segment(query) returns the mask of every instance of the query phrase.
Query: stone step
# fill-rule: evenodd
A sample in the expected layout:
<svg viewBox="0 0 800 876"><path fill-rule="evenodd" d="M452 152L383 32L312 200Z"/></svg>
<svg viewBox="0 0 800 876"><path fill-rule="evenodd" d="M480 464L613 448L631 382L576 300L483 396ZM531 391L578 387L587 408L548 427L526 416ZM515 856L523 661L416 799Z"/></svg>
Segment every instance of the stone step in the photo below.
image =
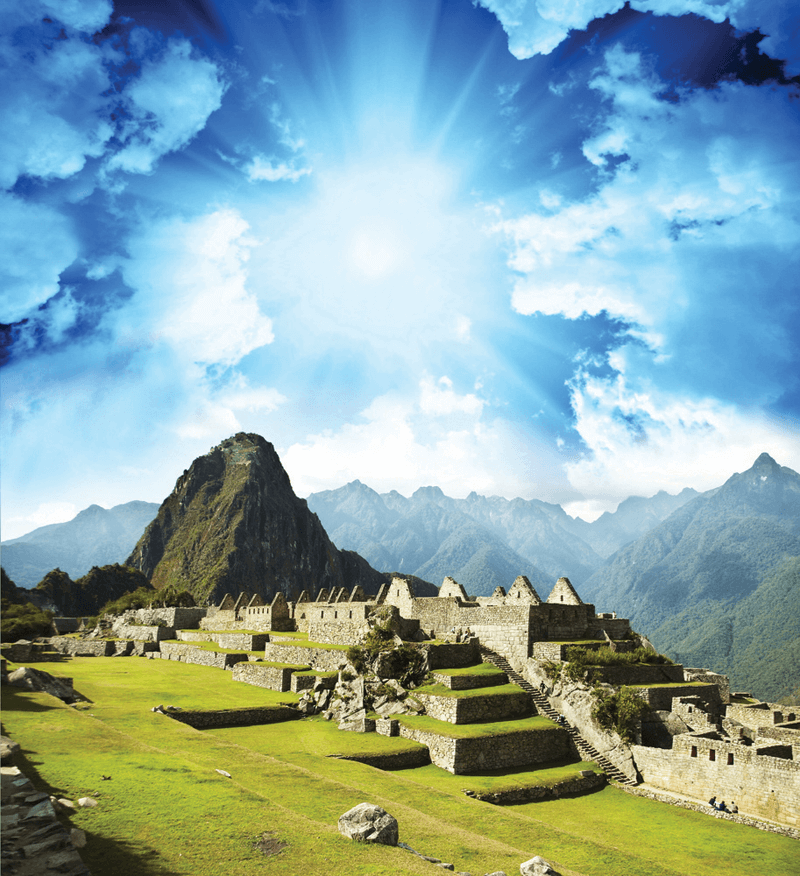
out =
<svg viewBox="0 0 800 876"><path fill-rule="evenodd" d="M516 684L528 693L531 697L539 714L544 715L559 724L559 714L549 703L546 697L511 667L510 663L502 656L488 649L481 649L481 656L484 661L492 663L507 674L510 681ZM567 722L561 725L565 727L581 755L598 764L604 771L609 778L621 784L635 786L637 783L629 778L610 761L602 755L584 739L576 728Z"/></svg>

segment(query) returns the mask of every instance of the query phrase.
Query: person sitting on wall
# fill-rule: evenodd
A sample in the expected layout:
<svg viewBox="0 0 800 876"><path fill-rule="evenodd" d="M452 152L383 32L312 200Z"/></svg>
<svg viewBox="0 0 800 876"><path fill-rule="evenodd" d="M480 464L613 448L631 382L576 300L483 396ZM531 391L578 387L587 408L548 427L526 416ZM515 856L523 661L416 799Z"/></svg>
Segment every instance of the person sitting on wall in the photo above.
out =
<svg viewBox="0 0 800 876"><path fill-rule="evenodd" d="M736 805L734 801L732 801L731 804L729 811L732 813L738 813L739 810L737 805Z"/></svg>
<svg viewBox="0 0 800 876"><path fill-rule="evenodd" d="M716 807L719 811L724 812L728 812L728 809L726 805L724 800L719 803L720 804Z"/></svg>
<svg viewBox="0 0 800 876"><path fill-rule="evenodd" d="M716 809L717 807L716 800L716 796L712 796L712 797L708 802L708 803L711 807Z"/></svg>

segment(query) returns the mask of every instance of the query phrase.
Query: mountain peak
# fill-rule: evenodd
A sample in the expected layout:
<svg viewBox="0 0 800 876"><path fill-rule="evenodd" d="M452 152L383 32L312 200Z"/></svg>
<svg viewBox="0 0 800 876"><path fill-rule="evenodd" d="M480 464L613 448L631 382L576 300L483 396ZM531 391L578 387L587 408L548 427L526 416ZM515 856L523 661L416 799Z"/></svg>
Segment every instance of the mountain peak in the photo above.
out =
<svg viewBox="0 0 800 876"><path fill-rule="evenodd" d="M766 452L762 452L752 466L753 469L762 468L778 469L780 467L774 459Z"/></svg>
<svg viewBox="0 0 800 876"><path fill-rule="evenodd" d="M425 486L417 489L412 495L412 499L427 499L434 501L445 497L445 495L440 487L436 486Z"/></svg>
<svg viewBox="0 0 800 876"><path fill-rule="evenodd" d="M270 600L279 591L288 596L294 591L361 585L366 592L375 592L384 579L359 557L338 551L305 501L294 494L289 478L272 444L257 434L239 433L213 447L210 452L194 460L180 478L126 562L142 571L157 588L172 585L189 590L200 603L244 590Z"/></svg>

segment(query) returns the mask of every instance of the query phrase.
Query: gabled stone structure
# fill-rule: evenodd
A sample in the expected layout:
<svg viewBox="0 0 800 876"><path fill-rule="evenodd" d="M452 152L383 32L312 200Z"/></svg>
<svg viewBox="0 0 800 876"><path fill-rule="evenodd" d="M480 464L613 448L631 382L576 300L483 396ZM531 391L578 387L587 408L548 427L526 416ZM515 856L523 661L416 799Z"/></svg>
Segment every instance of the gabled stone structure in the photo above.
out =
<svg viewBox="0 0 800 876"><path fill-rule="evenodd" d="M439 598L454 598L459 599L465 603L469 601L466 593L463 587L451 577L447 575L444 580L438 594Z"/></svg>
<svg viewBox="0 0 800 876"><path fill-rule="evenodd" d="M582 601L575 590L567 577L560 577L557 581L547 600L547 604L583 605Z"/></svg>
<svg viewBox="0 0 800 876"><path fill-rule="evenodd" d="M520 575L514 581L505 599L505 604L523 604L538 605L543 602L527 577Z"/></svg>

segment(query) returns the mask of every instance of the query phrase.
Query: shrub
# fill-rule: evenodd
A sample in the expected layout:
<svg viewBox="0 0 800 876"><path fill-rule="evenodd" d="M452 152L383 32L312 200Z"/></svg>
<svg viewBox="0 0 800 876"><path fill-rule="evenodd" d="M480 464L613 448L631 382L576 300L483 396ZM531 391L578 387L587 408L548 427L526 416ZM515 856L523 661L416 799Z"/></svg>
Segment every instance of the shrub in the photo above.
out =
<svg viewBox="0 0 800 876"><path fill-rule="evenodd" d="M619 691L608 692L601 688L595 687L592 692L595 699L595 704L592 710L592 715L602 727L616 731L623 741L630 743L634 741L641 717L649 709L648 705L628 688L623 688Z"/></svg>
<svg viewBox="0 0 800 876"><path fill-rule="evenodd" d="M23 638L31 640L37 637L50 635L53 613L39 608L30 602L23 604L14 604L2 598L2 623L0 627L0 639L4 642L13 642Z"/></svg>

